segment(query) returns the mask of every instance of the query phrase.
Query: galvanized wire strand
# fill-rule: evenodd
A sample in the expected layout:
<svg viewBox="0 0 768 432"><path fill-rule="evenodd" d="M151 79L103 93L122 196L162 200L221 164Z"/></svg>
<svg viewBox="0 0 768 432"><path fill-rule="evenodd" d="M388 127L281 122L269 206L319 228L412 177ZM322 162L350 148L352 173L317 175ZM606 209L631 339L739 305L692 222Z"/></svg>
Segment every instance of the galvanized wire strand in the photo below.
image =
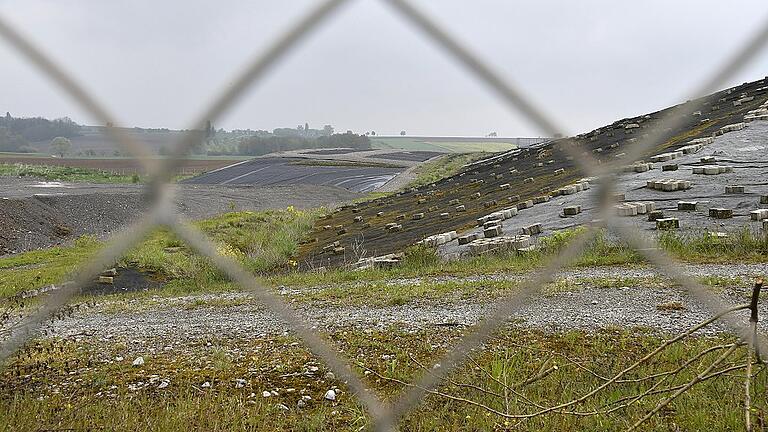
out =
<svg viewBox="0 0 768 432"><path fill-rule="evenodd" d="M303 40L330 17L335 12L350 0L326 0L313 9L295 23L264 52L256 57L225 88L192 123L188 131L175 143L169 153L173 156L164 160L155 173L156 178L162 181L168 181L191 149L202 141L200 132L208 121L212 121L218 118L234 105L254 83L263 77L282 59Z"/></svg>
<svg viewBox="0 0 768 432"><path fill-rule="evenodd" d="M119 124L111 113L102 105L80 84L60 66L56 64L52 59L25 37L0 15L0 36L23 57L30 61L33 65L73 99L85 110L98 121L104 125L108 134L124 149L138 160L144 167L147 172L154 170L152 155L148 148L131 137L121 129L113 126Z"/></svg>
<svg viewBox="0 0 768 432"><path fill-rule="evenodd" d="M476 329L466 336L444 356L436 362L437 367L422 375L413 387L408 390L391 406L386 414L377 420L377 431L383 432L391 430L407 412L413 409L423 398L427 391L435 388L440 382L444 378L464 362L467 354L478 348L496 331L531 297L541 291L545 285L551 282L558 271L579 256L595 235L596 231L591 225L585 232L581 233L566 246L560 253L548 260L544 267L530 275L509 295L501 300L499 306L478 324Z"/></svg>
<svg viewBox="0 0 768 432"><path fill-rule="evenodd" d="M249 291L257 301L279 317L306 345L311 351L323 360L336 376L348 385L374 418L380 416L383 409L382 403L372 392L367 389L358 376L351 368L350 363L340 352L319 336L318 332L311 327L290 305L259 282L256 278L233 259L218 253L216 245L196 228L183 221L179 216L175 220L168 220L169 227L202 256L207 257L219 269L223 270L228 277L233 281Z"/></svg>
<svg viewBox="0 0 768 432"><path fill-rule="evenodd" d="M528 277L517 291L502 300L500 306L439 361L440 367L421 377L416 385L385 409L378 397L368 390L340 353L317 334L292 307L259 283L257 279L234 260L218 253L214 243L176 214L172 203L173 189L166 184L192 147L201 142L200 130L206 121L218 118L237 101L250 86L261 78L294 47L344 4L347 0L329 0L320 4L296 23L261 55L255 58L223 93L193 123L190 131L174 144L169 158L157 165L146 147L134 141L120 129L112 127L106 129L124 149L138 158L152 175L151 183L146 189L152 200L152 210L138 222L114 235L110 243L79 271L74 282L50 293L41 308L15 328L10 339L0 346L0 363L4 363L35 331L52 314L64 305L106 267L111 265L129 248L138 242L158 223L167 225L199 253L207 257L234 281L252 292L256 299L280 317L357 395L373 417L377 430L393 430L403 416L423 399L426 391L439 385L440 381L461 364L466 354L478 348L494 332L529 298L539 292L544 284L552 280L556 272L582 252L596 232L592 227L575 239L559 254L551 258L544 268ZM565 135L562 128L518 89L507 82L474 54L406 0L385 0L398 13L461 63L480 81L492 89L512 110L520 112L546 134L557 137ZM106 110L72 78L0 17L0 35L104 125L117 124ZM627 227L618 226L619 233L658 268L679 282L712 312L723 310L723 302L700 285L682 274L675 261L642 234ZM711 92L729 79L758 54L768 39L768 21L740 51L731 56L694 94L698 95ZM663 135L663 126L677 128L684 120L678 114L693 110L704 101L694 101L692 105L674 107L658 121L657 128L628 150L625 160L634 161L652 148ZM598 169L598 160L567 142L562 147L587 174L608 174L621 163L606 163ZM612 222L607 195L615 180L610 176L600 186L600 206ZM739 325L731 319L728 325L741 334Z"/></svg>

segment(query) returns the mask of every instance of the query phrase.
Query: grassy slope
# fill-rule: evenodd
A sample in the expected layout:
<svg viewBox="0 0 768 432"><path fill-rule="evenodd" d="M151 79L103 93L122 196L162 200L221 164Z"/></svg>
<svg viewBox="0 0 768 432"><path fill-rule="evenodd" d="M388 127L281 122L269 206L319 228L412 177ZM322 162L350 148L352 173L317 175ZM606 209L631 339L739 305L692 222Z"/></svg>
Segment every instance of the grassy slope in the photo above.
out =
<svg viewBox="0 0 768 432"><path fill-rule="evenodd" d="M432 183L460 172L462 167L468 163L481 159L488 156L482 153L464 153L460 154L451 154L443 155L438 159L419 165L415 170L417 177L404 188L417 187Z"/></svg>
<svg viewBox="0 0 768 432"><path fill-rule="evenodd" d="M431 141L427 138L393 137L371 137L371 146L375 149L400 149L408 151L430 151L446 153L496 152L509 150L517 147L512 143L490 141L484 142L467 142L460 139L453 141L442 139L439 141Z"/></svg>

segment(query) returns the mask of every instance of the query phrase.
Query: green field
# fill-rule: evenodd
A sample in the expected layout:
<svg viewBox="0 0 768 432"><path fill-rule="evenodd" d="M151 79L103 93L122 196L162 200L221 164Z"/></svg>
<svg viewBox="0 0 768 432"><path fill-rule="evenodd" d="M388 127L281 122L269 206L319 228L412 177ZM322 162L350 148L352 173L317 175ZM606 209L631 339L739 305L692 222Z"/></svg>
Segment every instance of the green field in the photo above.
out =
<svg viewBox="0 0 768 432"><path fill-rule="evenodd" d="M400 149L408 151L429 151L445 153L499 152L513 149L517 147L514 143L497 140L477 138L478 139L457 138L453 141L451 138L437 137L433 138L429 137L371 137L371 146L375 149Z"/></svg>

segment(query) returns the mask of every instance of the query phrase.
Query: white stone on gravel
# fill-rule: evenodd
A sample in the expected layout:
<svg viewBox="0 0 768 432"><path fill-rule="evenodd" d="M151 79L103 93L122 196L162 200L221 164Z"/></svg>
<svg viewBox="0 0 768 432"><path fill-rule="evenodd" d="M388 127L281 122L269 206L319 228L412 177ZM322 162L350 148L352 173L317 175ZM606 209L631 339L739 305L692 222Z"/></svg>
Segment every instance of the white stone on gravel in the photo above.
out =
<svg viewBox="0 0 768 432"><path fill-rule="evenodd" d="M336 399L336 392L332 389L331 389L327 391L324 396L324 399L332 401L335 401Z"/></svg>
<svg viewBox="0 0 768 432"><path fill-rule="evenodd" d="M142 366L146 363L145 362L144 358L140 356L141 357L137 357L132 363L132 365L137 367Z"/></svg>

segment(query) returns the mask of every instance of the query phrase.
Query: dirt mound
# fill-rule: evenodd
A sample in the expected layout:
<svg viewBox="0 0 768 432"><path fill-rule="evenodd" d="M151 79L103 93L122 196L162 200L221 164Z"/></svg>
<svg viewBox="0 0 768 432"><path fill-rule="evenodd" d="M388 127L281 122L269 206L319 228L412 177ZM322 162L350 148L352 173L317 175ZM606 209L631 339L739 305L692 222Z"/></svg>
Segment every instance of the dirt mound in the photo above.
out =
<svg viewBox="0 0 768 432"><path fill-rule="evenodd" d="M38 195L20 198L3 198L0 202L0 255L8 254L61 244L84 234L103 235L121 226L139 213L142 206L140 195L126 194L107 194L101 195L89 194L87 195Z"/></svg>

